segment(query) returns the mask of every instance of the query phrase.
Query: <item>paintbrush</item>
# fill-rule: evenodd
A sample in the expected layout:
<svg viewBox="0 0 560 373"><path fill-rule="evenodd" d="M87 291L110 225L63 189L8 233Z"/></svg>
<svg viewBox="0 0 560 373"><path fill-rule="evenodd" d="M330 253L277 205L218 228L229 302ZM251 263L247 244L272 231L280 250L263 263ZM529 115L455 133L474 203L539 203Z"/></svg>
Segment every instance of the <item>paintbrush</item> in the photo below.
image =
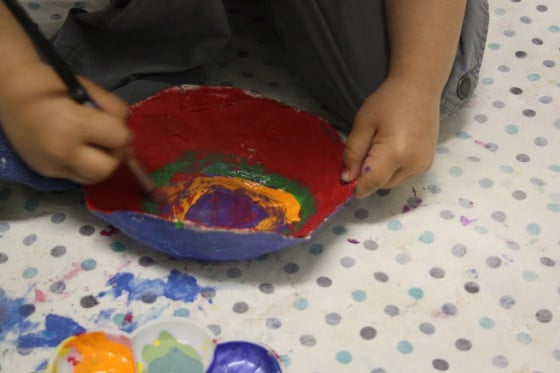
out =
<svg viewBox="0 0 560 373"><path fill-rule="evenodd" d="M101 110L100 106L92 99L86 90L80 83L69 67L56 51L52 45L41 32L22 7L18 4L16 0L3 0L4 3L14 17L19 23L35 45L38 50L53 68L64 83L68 89L71 96L77 103ZM130 157L127 161L127 165L132 173L138 181L145 193L149 195L153 200L160 201L165 199L166 195L163 191L156 187L150 177L134 157Z"/></svg>

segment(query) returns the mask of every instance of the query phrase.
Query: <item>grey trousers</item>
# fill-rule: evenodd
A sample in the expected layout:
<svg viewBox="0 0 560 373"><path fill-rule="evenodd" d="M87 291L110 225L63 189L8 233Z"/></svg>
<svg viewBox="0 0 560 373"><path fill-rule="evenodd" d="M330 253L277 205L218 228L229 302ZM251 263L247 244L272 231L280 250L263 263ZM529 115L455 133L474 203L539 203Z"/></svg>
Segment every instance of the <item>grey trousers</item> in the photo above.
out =
<svg viewBox="0 0 560 373"><path fill-rule="evenodd" d="M108 89L114 90L131 103L158 89L171 85L187 82L196 83L196 76L192 71L215 57L229 40L230 32L226 14L221 0L165 0L165 7L152 0L112 0L110 5L102 11L90 13L77 10L72 11L54 41L56 47L77 72L92 79ZM305 85L316 98L339 114L350 124L361 103L385 78L388 69L389 49L383 0L269 0L277 28L285 45L289 61L299 73ZM468 0L466 15L454 65L441 100L442 117L459 110L472 94L477 82L485 44L488 25L488 0Z"/></svg>
<svg viewBox="0 0 560 373"><path fill-rule="evenodd" d="M339 114L350 124L363 101L386 77L389 61L389 48L383 0L271 0L275 23L283 40L290 61L298 72L307 88L323 103ZM442 118L458 111L471 96L477 83L487 35L489 17L487 0L468 0L462 32L453 68L442 96L440 110Z"/></svg>

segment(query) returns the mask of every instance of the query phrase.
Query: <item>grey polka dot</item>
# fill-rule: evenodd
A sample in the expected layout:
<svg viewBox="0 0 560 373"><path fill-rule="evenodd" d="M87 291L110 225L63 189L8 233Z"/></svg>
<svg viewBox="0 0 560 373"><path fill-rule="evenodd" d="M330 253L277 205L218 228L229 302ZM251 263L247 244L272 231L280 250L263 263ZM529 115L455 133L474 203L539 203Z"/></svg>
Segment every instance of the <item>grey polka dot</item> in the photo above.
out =
<svg viewBox="0 0 560 373"><path fill-rule="evenodd" d="M442 312L446 315L452 316L456 314L458 311L457 307L454 304L450 303L445 303L441 308Z"/></svg>
<svg viewBox="0 0 560 373"><path fill-rule="evenodd" d="M363 246L368 250L377 250L378 248L378 244L376 241L372 240L367 240L363 242Z"/></svg>
<svg viewBox="0 0 560 373"><path fill-rule="evenodd" d="M325 322L329 325L337 325L341 320L341 316L337 313L328 313L325 317Z"/></svg>
<svg viewBox="0 0 560 373"><path fill-rule="evenodd" d="M484 146L486 150L493 152L496 152L499 148L500 147L496 144L492 143L486 143Z"/></svg>
<svg viewBox="0 0 560 373"><path fill-rule="evenodd" d="M16 349L19 355L24 356L30 355L33 350L33 348L20 347L16 347L18 348Z"/></svg>
<svg viewBox="0 0 560 373"><path fill-rule="evenodd" d="M0 222L0 234L2 234L6 232L10 229L10 224L7 222Z"/></svg>
<svg viewBox="0 0 560 373"><path fill-rule="evenodd" d="M451 220L455 218L455 214L452 211L448 210L444 210L440 212L440 217L447 220Z"/></svg>
<svg viewBox="0 0 560 373"><path fill-rule="evenodd" d="M533 185L540 186L544 186L545 184L545 183L542 179L534 177L535 178L531 178L530 181Z"/></svg>
<svg viewBox="0 0 560 373"><path fill-rule="evenodd" d="M427 189L430 193L437 194L441 193L441 188L439 186L435 185L429 185L427 188Z"/></svg>
<svg viewBox="0 0 560 373"><path fill-rule="evenodd" d="M86 236L90 236L94 234L95 230L95 229L93 226L89 225L84 225L80 227L79 231L81 235Z"/></svg>
<svg viewBox="0 0 560 373"><path fill-rule="evenodd" d="M55 294L62 294L65 290L66 287L64 282L62 281L55 281L50 287L50 291Z"/></svg>
<svg viewBox="0 0 560 373"><path fill-rule="evenodd" d="M341 265L346 268L350 268L354 266L355 264L355 259L351 257L342 257L340 261Z"/></svg>
<svg viewBox="0 0 560 373"><path fill-rule="evenodd" d="M516 159L521 162L525 163L530 161L530 157L528 155L521 153L516 156Z"/></svg>
<svg viewBox="0 0 560 373"><path fill-rule="evenodd" d="M375 338L377 334L377 333L376 329L370 326L367 326L360 329L360 336L365 340L371 340Z"/></svg>
<svg viewBox="0 0 560 373"><path fill-rule="evenodd" d="M539 38L533 38L532 41L533 44L536 45L543 45L543 40Z"/></svg>
<svg viewBox="0 0 560 373"><path fill-rule="evenodd" d="M272 294L274 291L274 285L270 283L263 283L259 285L259 289L262 293L267 294Z"/></svg>
<svg viewBox="0 0 560 373"><path fill-rule="evenodd" d="M543 64L546 67L551 68L555 67L556 63L552 60L545 60L544 59Z"/></svg>
<svg viewBox="0 0 560 373"><path fill-rule="evenodd" d="M556 349L552 351L552 355L555 359L560 361L560 349Z"/></svg>
<svg viewBox="0 0 560 373"><path fill-rule="evenodd" d="M400 313L399 307L395 305L386 305L384 309L384 312L391 317L398 316Z"/></svg>
<svg viewBox="0 0 560 373"><path fill-rule="evenodd" d="M300 343L304 346L309 346L307 347L313 346L317 343L316 338L312 335L306 334L308 335L302 335L300 338Z"/></svg>
<svg viewBox="0 0 560 373"><path fill-rule="evenodd" d="M434 369L441 371L447 371L449 368L449 364L446 360L440 359L434 359L432 362L432 367L433 365Z"/></svg>
<svg viewBox="0 0 560 373"><path fill-rule="evenodd" d="M479 123L486 123L488 121L488 117L486 115L482 114L478 114L474 116L475 121Z"/></svg>
<svg viewBox="0 0 560 373"><path fill-rule="evenodd" d="M511 93L515 95L519 95L523 93L523 90L521 88L517 87L511 87L510 90Z"/></svg>
<svg viewBox="0 0 560 373"><path fill-rule="evenodd" d="M549 104L553 101L552 97L548 96L542 96L539 98L539 102L543 103L544 104Z"/></svg>
<svg viewBox="0 0 560 373"><path fill-rule="evenodd" d="M381 368L375 368L371 370L370 373L387 373L385 369Z"/></svg>
<svg viewBox="0 0 560 373"><path fill-rule="evenodd" d="M503 72L508 72L510 71L510 67L506 65L499 65L498 67L498 71Z"/></svg>
<svg viewBox="0 0 560 373"><path fill-rule="evenodd" d="M389 195L391 191L390 189L380 189L376 191L376 195L383 197ZM437 151L437 148L436 149Z"/></svg>
<svg viewBox="0 0 560 373"><path fill-rule="evenodd" d="M413 208L415 208L419 207L422 203L422 199L419 198L415 196L414 196L407 199L407 205Z"/></svg>
<svg viewBox="0 0 560 373"><path fill-rule="evenodd" d="M368 218L369 214L369 211L363 208L359 208L354 211L354 217L357 219L362 220Z"/></svg>
<svg viewBox="0 0 560 373"><path fill-rule="evenodd" d="M488 178L484 178L479 181L479 185L481 188L488 189L492 188L494 184L492 180Z"/></svg>
<svg viewBox="0 0 560 373"><path fill-rule="evenodd" d="M419 330L423 333L427 335L431 335L435 333L435 326L432 324L428 322L424 322L419 325Z"/></svg>
<svg viewBox="0 0 560 373"><path fill-rule="evenodd" d="M153 265L155 263L154 259L148 256L144 256L140 258L139 258L138 262L140 266L144 267L148 267Z"/></svg>
<svg viewBox="0 0 560 373"><path fill-rule="evenodd" d="M455 244L452 248L452 252L453 256L459 257L463 257L466 254L467 250L466 246L463 244Z"/></svg>
<svg viewBox="0 0 560 373"><path fill-rule="evenodd" d="M220 325L216 324L209 324L207 327L210 332L215 336L219 336L220 335L222 330Z"/></svg>
<svg viewBox="0 0 560 373"><path fill-rule="evenodd" d="M438 279L445 277L445 270L439 267L434 267L430 269L430 273L431 277Z"/></svg>
<svg viewBox="0 0 560 373"><path fill-rule="evenodd" d="M298 272L300 268L298 264L294 262L290 262L290 263L285 264L283 268L283 271L288 274L294 274Z"/></svg>
<svg viewBox="0 0 560 373"><path fill-rule="evenodd" d="M388 281L389 279L388 275L382 272L375 272L374 274L374 278L378 281L384 283Z"/></svg>
<svg viewBox="0 0 560 373"><path fill-rule="evenodd" d="M155 302L157 299L157 294L149 290L141 294L140 299L143 303L147 304L151 304Z"/></svg>
<svg viewBox="0 0 560 373"><path fill-rule="evenodd" d="M551 321L553 317L553 315L551 311L547 309L542 309L538 311L537 310L536 316L537 320L542 323L547 323Z"/></svg>
<svg viewBox="0 0 560 373"><path fill-rule="evenodd" d="M503 34L507 37L513 37L515 35L515 31L510 29L506 29L508 30L504 30Z"/></svg>
<svg viewBox="0 0 560 373"><path fill-rule="evenodd" d="M329 287L332 285L332 281L330 278L323 276L317 278L316 283L321 287Z"/></svg>
<svg viewBox="0 0 560 373"><path fill-rule="evenodd" d="M520 246L517 242L511 241L507 241L506 244L506 246L510 249L514 251L516 251L520 250L521 247Z"/></svg>
<svg viewBox="0 0 560 373"><path fill-rule="evenodd" d="M474 156L471 156L467 157L468 160L472 162L480 162L481 159L478 157Z"/></svg>
<svg viewBox="0 0 560 373"><path fill-rule="evenodd" d="M548 140L546 138L542 137L536 137L534 141L534 144L539 147L544 147L548 145Z"/></svg>
<svg viewBox="0 0 560 373"><path fill-rule="evenodd" d="M492 358L492 364L497 367L500 368L505 368L509 365L508 360L505 356L501 355L497 355Z"/></svg>
<svg viewBox="0 0 560 373"><path fill-rule="evenodd" d="M527 57L527 53L524 51L516 51L515 54L516 57L522 59Z"/></svg>
<svg viewBox="0 0 560 373"><path fill-rule="evenodd" d="M496 108L503 108L505 107L505 103L503 101L495 100L497 101L493 101L492 106Z"/></svg>
<svg viewBox="0 0 560 373"><path fill-rule="evenodd" d="M506 309L510 309L514 307L516 303L515 299L513 297L509 296L503 296L499 299L499 303L502 308Z"/></svg>
<svg viewBox="0 0 560 373"><path fill-rule="evenodd" d="M536 111L532 109L524 109L522 112L523 116L530 118L532 118L536 116Z"/></svg>
<svg viewBox="0 0 560 373"><path fill-rule="evenodd" d="M530 17L526 16L521 16L520 19L521 22L527 24L533 23L532 22L532 21Z"/></svg>
<svg viewBox="0 0 560 373"><path fill-rule="evenodd" d="M51 256L56 257L61 257L65 255L67 251L66 247L60 245L56 245L58 246L53 247L50 252Z"/></svg>
<svg viewBox="0 0 560 373"><path fill-rule="evenodd" d="M65 213L59 212L55 212L55 213L51 215L50 219L52 223L57 224L59 224L63 222L66 218L66 217Z"/></svg>
<svg viewBox="0 0 560 373"><path fill-rule="evenodd" d="M409 263L411 259L409 255L405 253L400 253L395 258L397 263L403 265Z"/></svg>
<svg viewBox="0 0 560 373"><path fill-rule="evenodd" d="M281 321L279 319L272 317L266 319L266 324L267 328L272 329L279 329L282 325Z"/></svg>
<svg viewBox="0 0 560 373"><path fill-rule="evenodd" d="M7 262L9 258L8 255L2 252L0 252L0 264L6 263Z"/></svg>
<svg viewBox="0 0 560 373"><path fill-rule="evenodd" d="M247 303L245 302L236 302L233 306L233 312L240 314L246 313L248 311L249 307Z"/></svg>
<svg viewBox="0 0 560 373"><path fill-rule="evenodd" d="M479 285L475 282L467 282L466 284L465 282L464 288L467 292L473 294L478 293L480 289Z"/></svg>
<svg viewBox="0 0 560 373"><path fill-rule="evenodd" d="M26 246L30 246L36 242L38 238L39 237L35 234L31 234L24 237L23 242L24 245Z"/></svg>
<svg viewBox="0 0 560 373"><path fill-rule="evenodd" d="M536 8L539 12L544 12L548 10L548 7L545 5L537 5Z"/></svg>
<svg viewBox="0 0 560 373"><path fill-rule="evenodd" d="M91 308L99 304L96 298L92 295L87 295L89 296L85 296L80 299L80 304L82 308L87 308L85 309Z"/></svg>
<svg viewBox="0 0 560 373"><path fill-rule="evenodd" d="M461 351L467 351L471 350L472 346L472 344L468 339L460 338L456 340L455 345L456 348Z"/></svg>
<svg viewBox="0 0 560 373"><path fill-rule="evenodd" d="M524 191L520 190L516 190L512 192L512 197L517 200L522 200L526 199L527 195Z"/></svg>
<svg viewBox="0 0 560 373"><path fill-rule="evenodd" d="M541 257L539 262L545 266L550 267L554 267L556 263L552 258L546 257Z"/></svg>
<svg viewBox="0 0 560 373"><path fill-rule="evenodd" d="M502 264L502 260L499 257L495 256L488 256L486 260L486 264L491 268L498 268Z"/></svg>
<svg viewBox="0 0 560 373"><path fill-rule="evenodd" d="M502 223L506 221L506 214L502 211L494 211L491 215L492 219L498 222L502 222Z"/></svg>
<svg viewBox="0 0 560 373"><path fill-rule="evenodd" d="M228 268L226 272L227 277L234 279L234 278L238 278L242 277L242 271L237 267L230 267L232 268Z"/></svg>
<svg viewBox="0 0 560 373"><path fill-rule="evenodd" d="M200 290L200 294L202 298L207 299L211 299L215 297L216 295L216 289L211 287L205 287Z"/></svg>

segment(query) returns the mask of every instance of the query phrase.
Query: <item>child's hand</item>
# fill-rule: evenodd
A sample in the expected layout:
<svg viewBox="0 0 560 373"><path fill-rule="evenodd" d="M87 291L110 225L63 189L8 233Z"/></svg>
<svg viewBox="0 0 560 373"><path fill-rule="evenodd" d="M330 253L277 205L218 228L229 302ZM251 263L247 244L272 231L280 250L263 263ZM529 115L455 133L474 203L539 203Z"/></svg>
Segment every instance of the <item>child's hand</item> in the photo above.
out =
<svg viewBox="0 0 560 373"><path fill-rule="evenodd" d="M379 88L366 99L355 117L353 128L348 137L343 159L347 170L343 175L343 180L348 181L358 178L355 194L355 198L364 198L381 188L391 188L411 177L423 173L428 170L432 163L439 130L439 94L433 94L404 81L388 78Z"/></svg>
<svg viewBox="0 0 560 373"><path fill-rule="evenodd" d="M130 137L125 121L128 113L127 105L117 97L83 78L81 82L102 110L92 108L77 104L72 98L62 82L50 67L41 63L25 66L8 76L4 76L2 86L10 88L0 93L0 124L12 145L27 165L39 173L51 177L67 178L79 183L88 184L98 182L108 177L116 168L126 155Z"/></svg>

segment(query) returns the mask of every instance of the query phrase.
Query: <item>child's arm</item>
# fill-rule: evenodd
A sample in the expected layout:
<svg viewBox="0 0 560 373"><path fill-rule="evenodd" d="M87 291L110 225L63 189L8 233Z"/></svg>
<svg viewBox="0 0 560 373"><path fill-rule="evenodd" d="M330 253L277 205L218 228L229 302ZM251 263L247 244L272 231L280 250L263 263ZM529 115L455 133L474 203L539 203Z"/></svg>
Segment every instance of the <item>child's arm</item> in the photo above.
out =
<svg viewBox="0 0 560 373"><path fill-rule="evenodd" d="M51 67L43 63L31 42L1 1L0 3L0 76L0 125L11 144L21 157L32 169L46 176L66 178L81 183L93 183L108 177L118 165L125 155L130 135L125 122L128 110L126 104L117 97L88 81L81 80L92 97L104 109L102 111L80 105L74 102L62 82Z"/></svg>
<svg viewBox="0 0 560 373"><path fill-rule="evenodd" d="M347 181L359 178L355 196L362 199L380 188L391 188L408 178L426 172L431 165L438 136L440 97L450 73L456 52L467 0L425 0L421 1L399 0L385 1L391 50L390 70L387 78L381 86L366 99L355 118L352 130L348 138L344 157L347 171L342 177Z"/></svg>

